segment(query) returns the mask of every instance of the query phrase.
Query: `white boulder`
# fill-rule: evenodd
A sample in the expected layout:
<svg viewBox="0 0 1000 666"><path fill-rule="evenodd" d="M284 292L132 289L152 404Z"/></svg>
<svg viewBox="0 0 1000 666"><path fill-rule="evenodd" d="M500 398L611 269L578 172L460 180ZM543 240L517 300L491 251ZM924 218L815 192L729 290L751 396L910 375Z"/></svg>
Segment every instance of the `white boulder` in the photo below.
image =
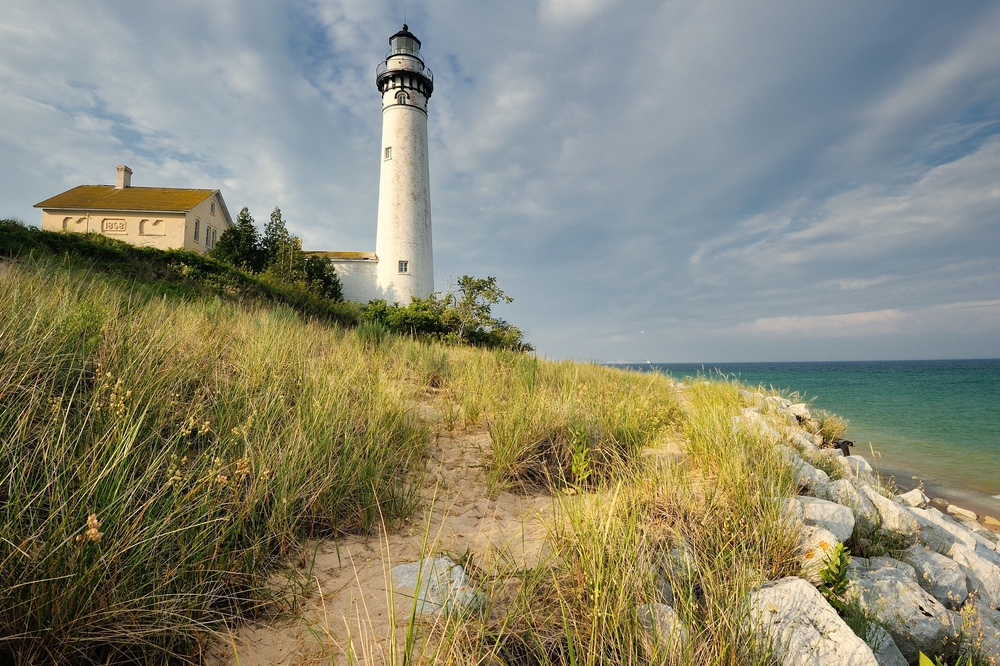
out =
<svg viewBox="0 0 1000 666"><path fill-rule="evenodd" d="M447 557L440 558L425 558L417 562L399 565L392 568L391 573L394 590L415 600L417 612L427 614L442 614L459 613L476 610L483 605L483 599L465 575L463 568Z"/></svg>
<svg viewBox="0 0 1000 666"><path fill-rule="evenodd" d="M860 491L878 511L880 522L880 529L885 532L890 532L909 537L916 535L919 529L919 525L912 515L904 508L881 495L871 486L864 484L859 487Z"/></svg>
<svg viewBox="0 0 1000 666"><path fill-rule="evenodd" d="M947 607L957 610L965 601L968 595L967 577L962 568L957 562L924 546L914 545L902 556L902 561L912 566L916 573L918 583L935 598Z"/></svg>
<svg viewBox="0 0 1000 666"><path fill-rule="evenodd" d="M640 604L637 609L638 619L649 644L650 652L662 651L676 658L684 653L688 645L688 632L676 612L671 606L660 603Z"/></svg>
<svg viewBox="0 0 1000 666"><path fill-rule="evenodd" d="M947 507L946 512L948 515L973 521L978 520L978 516L975 512L957 506L952 504Z"/></svg>
<svg viewBox="0 0 1000 666"><path fill-rule="evenodd" d="M879 666L908 666L906 659L902 654L889 633L885 629L880 626L872 624L869 628L868 634L866 637L866 643L872 648L877 662Z"/></svg>
<svg viewBox="0 0 1000 666"><path fill-rule="evenodd" d="M949 556L962 567L968 579L969 592L977 592L979 599L994 607L1000 607L1000 555L993 551L987 549L978 544L973 549L961 543L955 543L949 552Z"/></svg>
<svg viewBox="0 0 1000 666"><path fill-rule="evenodd" d="M814 583L820 583L819 571L839 542L835 534L821 527L813 525L808 525L801 531L802 540L800 548L800 561L804 577Z"/></svg>
<svg viewBox="0 0 1000 666"><path fill-rule="evenodd" d="M944 515L938 510L933 508L923 509L912 507L907 509L910 515L914 517L919 526L919 533L918 538L921 543L938 552L947 553L956 542L974 549L977 542L973 534Z"/></svg>
<svg viewBox="0 0 1000 666"><path fill-rule="evenodd" d="M960 626L959 615L949 610L918 585L915 570L910 565L885 557L868 559L858 558L852 561L847 574L851 584L847 594L857 596L861 606L876 617L888 630L897 646L908 661L916 660L920 651L928 652L938 647L947 639L955 638Z"/></svg>
<svg viewBox="0 0 1000 666"><path fill-rule="evenodd" d="M822 499L804 496L800 496L796 499L802 505L804 522L808 525L816 525L832 532L840 542L848 540L853 532L855 521L854 512L849 508L837 503Z"/></svg>
<svg viewBox="0 0 1000 666"><path fill-rule="evenodd" d="M853 666L879 666L874 654L865 642L855 635L818 591L806 581L796 577L789 577L766 584L751 595L751 620L769 643L780 664L800 666L828 666L834 664L849 664Z"/></svg>
<svg viewBox="0 0 1000 666"><path fill-rule="evenodd" d="M841 479L831 483L828 498L851 509L854 513L858 530L864 534L869 535L875 531L880 523L879 513L873 504L849 480Z"/></svg>
<svg viewBox="0 0 1000 666"><path fill-rule="evenodd" d="M788 406L788 411L800 421L805 421L812 418L808 406L804 403L795 403Z"/></svg>
<svg viewBox="0 0 1000 666"><path fill-rule="evenodd" d="M914 488L914 489L902 494L896 496L893 501L908 507L914 507L923 508L929 503L929 499L919 488Z"/></svg>

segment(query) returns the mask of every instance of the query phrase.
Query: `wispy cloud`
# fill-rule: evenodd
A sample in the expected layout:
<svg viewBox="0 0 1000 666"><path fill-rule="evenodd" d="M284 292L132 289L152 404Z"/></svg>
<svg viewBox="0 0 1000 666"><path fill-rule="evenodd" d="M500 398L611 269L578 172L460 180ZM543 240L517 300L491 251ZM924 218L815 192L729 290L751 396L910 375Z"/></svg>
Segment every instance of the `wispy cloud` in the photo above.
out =
<svg viewBox="0 0 1000 666"><path fill-rule="evenodd" d="M990 303L1000 296L1000 52L994 47L1000 16L996 3L914 6L901 0L815 4L718 0L631 2L616 0L518 0L490 5L429 0L407 3L407 17L437 78L430 116L432 200L438 286L463 273L498 276L516 301L503 315L525 327L543 352L555 356L668 360L732 357L828 357L832 340L853 344L859 354L884 353L879 341L907 334L912 355L1000 354L1000 341L985 331L976 338L918 326L911 314L945 303ZM299 0L295 2L133 3L8 0L0 5L0 190L1 214L37 220L32 204L75 184L110 182L116 163L131 164L137 184L221 187L231 207L248 206L260 220L277 204L310 248L373 250L379 162L380 104L372 75L404 13L397 0ZM819 331L865 329L870 338L825 337ZM812 348L788 343L784 330L819 341ZM769 347L768 336L787 342Z"/></svg>

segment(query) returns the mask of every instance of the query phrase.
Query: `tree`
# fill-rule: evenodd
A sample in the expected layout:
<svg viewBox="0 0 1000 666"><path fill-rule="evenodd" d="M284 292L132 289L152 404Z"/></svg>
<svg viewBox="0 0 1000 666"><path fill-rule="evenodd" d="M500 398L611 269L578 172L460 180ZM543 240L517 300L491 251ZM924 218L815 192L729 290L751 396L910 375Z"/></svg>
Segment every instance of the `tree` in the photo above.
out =
<svg viewBox="0 0 1000 666"><path fill-rule="evenodd" d="M329 260L316 255L312 255L305 258L303 264L306 280L312 290L324 297L338 302L343 299L341 283L333 265Z"/></svg>
<svg viewBox="0 0 1000 666"><path fill-rule="evenodd" d="M275 207L266 226L261 245L265 256L266 273L274 279L283 282L306 282L306 277L304 263L305 259L301 246L301 239L293 235L289 232L281 214L280 208Z"/></svg>
<svg viewBox="0 0 1000 666"><path fill-rule="evenodd" d="M210 253L212 257L246 271L257 273L264 270L265 264L260 235L254 223L254 219L245 206L238 215L235 224L225 230Z"/></svg>
<svg viewBox="0 0 1000 666"><path fill-rule="evenodd" d="M414 297L406 308L397 303L390 305L381 299L373 300L361 308L362 319L377 322L398 333L484 347L529 351L533 348L524 339L520 329L492 315L492 305L514 302L498 286L494 276L483 279L463 275L450 293L442 299L435 293L426 298Z"/></svg>

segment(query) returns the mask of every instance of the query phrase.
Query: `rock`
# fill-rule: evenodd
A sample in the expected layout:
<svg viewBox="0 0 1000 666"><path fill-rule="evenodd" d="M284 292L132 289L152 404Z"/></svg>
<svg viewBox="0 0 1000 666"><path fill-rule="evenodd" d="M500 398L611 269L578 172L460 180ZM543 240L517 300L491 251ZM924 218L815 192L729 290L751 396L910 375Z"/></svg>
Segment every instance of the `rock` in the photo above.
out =
<svg viewBox="0 0 1000 666"><path fill-rule="evenodd" d="M765 398L766 402L786 412L791 407L792 403L788 400L779 396L769 396Z"/></svg>
<svg viewBox="0 0 1000 666"><path fill-rule="evenodd" d="M650 652L656 653L652 646L658 646L660 651L664 651L676 659L685 652L688 642L688 632L674 609L669 605L658 603L638 605L637 610L638 620L650 644Z"/></svg>
<svg viewBox="0 0 1000 666"><path fill-rule="evenodd" d="M783 438L780 432L773 427L760 413L750 408L744 408L741 412L741 416L732 417L736 426L745 425L749 427L750 432L754 432L772 442L780 442Z"/></svg>
<svg viewBox="0 0 1000 666"><path fill-rule="evenodd" d="M814 455L823 458L844 458L844 453L841 449L837 448L833 448L831 449L818 449ZM838 462L841 466L843 463Z"/></svg>
<svg viewBox="0 0 1000 666"><path fill-rule="evenodd" d="M989 515L984 515L982 519L985 526L994 530L1000 530L1000 520L994 517Z"/></svg>
<svg viewBox="0 0 1000 666"><path fill-rule="evenodd" d="M1000 607L1000 555L977 544L974 549L960 543L955 543L948 554L954 561L961 565L968 580L968 592L978 592L979 599L994 607Z"/></svg>
<svg viewBox="0 0 1000 666"><path fill-rule="evenodd" d="M782 519L792 528L798 530L805 524L805 517L803 504L794 498L786 498L782 500L781 513Z"/></svg>
<svg viewBox="0 0 1000 666"><path fill-rule="evenodd" d="M995 545L1000 538L997 534L986 528L976 520L970 520L959 517L955 517L957 524L969 531L976 539L980 543L986 546L991 550L995 549Z"/></svg>
<svg viewBox="0 0 1000 666"><path fill-rule="evenodd" d="M866 475L873 475L874 471L868 461L860 456L853 455L845 457L845 460L849 466L852 472L855 476Z"/></svg>
<svg viewBox="0 0 1000 666"><path fill-rule="evenodd" d="M802 421L810 420L812 418L808 406L804 403L796 403L790 405L788 408L789 412L801 422Z"/></svg>
<svg viewBox="0 0 1000 666"><path fill-rule="evenodd" d="M817 498L800 496L796 499L803 506L803 520L808 525L815 525L823 528L834 534L839 542L847 541L853 533L855 522L854 512L849 508L837 503Z"/></svg>
<svg viewBox="0 0 1000 666"><path fill-rule="evenodd" d="M812 439L807 437L803 433L793 431L788 435L788 439L792 444L796 446L808 456L816 453L817 449Z"/></svg>
<svg viewBox="0 0 1000 666"><path fill-rule="evenodd" d="M880 521L880 530L884 532L892 532L908 538L917 535L920 526L908 510L884 497L873 488L866 484L860 486L859 490L875 507L878 512Z"/></svg>
<svg viewBox="0 0 1000 666"><path fill-rule="evenodd" d="M947 507L946 512L949 515L962 518L973 521L978 521L978 515L974 512L957 506L952 504Z"/></svg>
<svg viewBox="0 0 1000 666"><path fill-rule="evenodd" d="M680 540L667 552L666 557L661 560L656 577L656 585L664 602L668 604L674 604L674 597L673 590L676 585L682 588L690 586L698 571L696 559L690 548L684 540Z"/></svg>
<svg viewBox="0 0 1000 666"><path fill-rule="evenodd" d="M880 523L880 518L876 507L848 480L842 479L831 483L829 493L829 499L848 507L854 512L857 530L864 535L870 535L876 530Z"/></svg>
<svg viewBox="0 0 1000 666"><path fill-rule="evenodd" d="M823 565L839 542L836 536L830 531L816 525L807 525L802 532L801 552L800 561L804 577L811 582L820 583L819 570Z"/></svg>
<svg viewBox="0 0 1000 666"><path fill-rule="evenodd" d="M883 627L873 624L869 626L868 634L865 638L865 641L873 651L876 660L879 666L908 666L907 661L898 648L891 636Z"/></svg>
<svg viewBox="0 0 1000 666"><path fill-rule="evenodd" d="M1000 611L992 609L985 603L977 601L975 605L976 615L973 619L974 625L969 633L977 638L978 646L984 657L991 658L993 663L1000 663Z"/></svg>
<svg viewBox="0 0 1000 666"><path fill-rule="evenodd" d="M893 501L905 505L903 506L922 508L926 506L930 500L921 490L916 488L908 492L901 494L895 497Z"/></svg>
<svg viewBox="0 0 1000 666"><path fill-rule="evenodd" d="M937 507L943 511L951 504L946 500L942 498L933 498L930 502L933 506Z"/></svg>
<svg viewBox="0 0 1000 666"><path fill-rule="evenodd" d="M798 666L828 666L834 664L849 664L853 666L877 666L878 662L868 645L855 635L816 589L806 581L796 577L789 577L766 584L751 595L750 619L769 643L779 663Z"/></svg>
<svg viewBox="0 0 1000 666"><path fill-rule="evenodd" d="M924 546L914 545L903 556L901 560L914 568L919 584L936 599L947 607L957 610L968 596L967 578L961 566L950 558L930 550Z"/></svg>
<svg viewBox="0 0 1000 666"><path fill-rule="evenodd" d="M465 575L463 568L447 557L440 558L426 558L414 563L398 565L392 568L391 573L394 591L416 598L416 609L418 613L431 614L445 614L475 611L482 607L484 600Z"/></svg>
<svg viewBox="0 0 1000 666"><path fill-rule="evenodd" d="M783 456L790 465L794 481L799 488L816 497L825 498L829 496L830 490L830 478L825 472L814 467L808 463L790 446L779 447Z"/></svg>
<svg viewBox="0 0 1000 666"><path fill-rule="evenodd" d="M921 650L928 652L937 647L947 638L952 638L958 633L960 622L958 614L948 610L918 584L915 571L910 565L885 557L868 559L858 558L852 561L847 574L851 584L847 593L852 596L856 595L862 608L871 613L886 627L903 656L911 662L917 659Z"/></svg>
<svg viewBox="0 0 1000 666"><path fill-rule="evenodd" d="M914 507L905 509L917 520L920 530L918 537L919 541L933 550L942 553L948 553L954 543L961 543L971 548L975 547L976 539L969 531L949 520L945 516L935 509L922 509Z"/></svg>

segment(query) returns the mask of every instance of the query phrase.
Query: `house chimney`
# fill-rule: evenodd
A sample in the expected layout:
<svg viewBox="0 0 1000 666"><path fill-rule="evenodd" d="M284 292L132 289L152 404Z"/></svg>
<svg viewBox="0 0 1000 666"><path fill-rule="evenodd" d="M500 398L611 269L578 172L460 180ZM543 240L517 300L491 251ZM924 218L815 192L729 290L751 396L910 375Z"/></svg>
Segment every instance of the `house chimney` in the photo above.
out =
<svg viewBox="0 0 1000 666"><path fill-rule="evenodd" d="M116 189L122 189L131 187L131 181L132 171L127 165L117 165L117 172Z"/></svg>

